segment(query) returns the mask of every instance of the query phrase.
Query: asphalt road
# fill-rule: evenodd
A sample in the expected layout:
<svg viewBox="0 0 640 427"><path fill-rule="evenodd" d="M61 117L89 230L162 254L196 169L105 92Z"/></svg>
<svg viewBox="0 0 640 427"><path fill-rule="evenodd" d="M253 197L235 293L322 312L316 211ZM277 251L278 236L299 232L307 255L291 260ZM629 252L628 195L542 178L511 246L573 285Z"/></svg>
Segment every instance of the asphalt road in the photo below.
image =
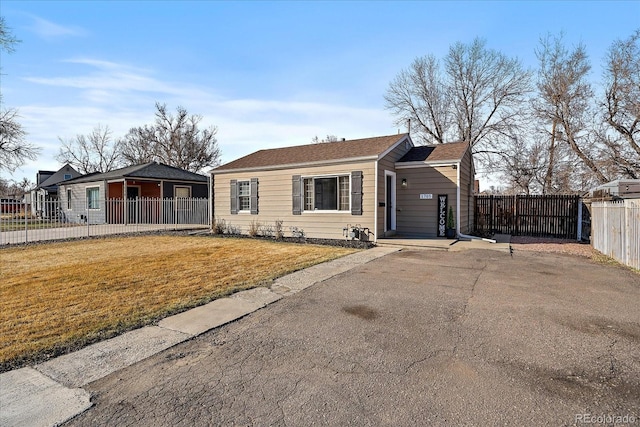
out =
<svg viewBox="0 0 640 427"><path fill-rule="evenodd" d="M640 423L640 275L620 267L607 266L576 257L522 252L509 253L481 250L453 252L403 250L344 273L238 320L97 381L84 388L92 393L95 406L66 424L74 426L341 425L401 426L428 425L568 425L615 418Z"/></svg>

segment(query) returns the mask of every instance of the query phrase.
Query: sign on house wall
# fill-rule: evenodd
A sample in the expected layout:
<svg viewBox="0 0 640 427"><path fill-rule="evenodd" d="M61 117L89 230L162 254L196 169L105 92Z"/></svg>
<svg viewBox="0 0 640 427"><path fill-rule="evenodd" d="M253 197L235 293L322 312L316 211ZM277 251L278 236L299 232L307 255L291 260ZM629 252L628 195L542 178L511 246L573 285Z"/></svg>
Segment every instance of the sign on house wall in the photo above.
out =
<svg viewBox="0 0 640 427"><path fill-rule="evenodd" d="M438 196L438 214L437 212L438 218L438 237L446 237L446 220L448 204L448 194L442 194Z"/></svg>

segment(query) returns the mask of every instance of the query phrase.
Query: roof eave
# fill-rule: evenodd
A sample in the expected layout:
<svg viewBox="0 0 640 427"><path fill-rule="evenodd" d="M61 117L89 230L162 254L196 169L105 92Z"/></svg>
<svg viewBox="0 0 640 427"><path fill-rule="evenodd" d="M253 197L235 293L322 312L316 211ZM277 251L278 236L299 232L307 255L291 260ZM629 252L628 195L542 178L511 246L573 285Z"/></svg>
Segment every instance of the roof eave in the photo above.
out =
<svg viewBox="0 0 640 427"><path fill-rule="evenodd" d="M233 173L276 170L299 168L308 167L339 164L356 162L361 161L371 161L378 160L378 155L372 155L370 156L365 156L341 159L316 161L314 162L310 162L287 164L281 164L265 166L245 168L223 169L222 170L214 169L210 172L211 175Z"/></svg>
<svg viewBox="0 0 640 427"><path fill-rule="evenodd" d="M429 167L450 166L459 164L461 161L461 159L454 159L450 160L426 161L399 162L394 163L397 169L403 169L425 167Z"/></svg>
<svg viewBox="0 0 640 427"><path fill-rule="evenodd" d="M412 148L413 147L415 146L412 141L409 134L403 134L400 139L393 144L384 151L377 156L378 161L379 160L383 158L392 151L399 146L399 145L407 140L410 142Z"/></svg>

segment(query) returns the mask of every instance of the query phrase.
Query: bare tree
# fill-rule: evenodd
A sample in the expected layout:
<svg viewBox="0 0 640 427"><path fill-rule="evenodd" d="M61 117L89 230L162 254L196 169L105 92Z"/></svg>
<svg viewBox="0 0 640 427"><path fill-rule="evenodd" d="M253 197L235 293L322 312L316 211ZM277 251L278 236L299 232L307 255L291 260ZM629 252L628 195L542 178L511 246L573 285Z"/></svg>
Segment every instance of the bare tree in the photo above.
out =
<svg viewBox="0 0 640 427"><path fill-rule="evenodd" d="M0 93L0 170L14 171L28 160L35 160L39 152L39 148L26 141L26 132L18 120L19 115L16 109L6 109L2 107L2 96ZM5 50L8 54L15 51L14 47L19 41L12 34L6 25L3 17L0 17L0 51Z"/></svg>
<svg viewBox="0 0 640 427"><path fill-rule="evenodd" d="M605 183L607 179L593 159L590 152L593 148L589 143L593 113L591 100L593 96L593 91L587 79L590 70L590 66L584 45L580 44L570 51L564 46L561 35L557 37L546 36L540 40L540 47L535 51L539 62L538 83L538 96L534 104L538 117L550 127L549 135L550 141L549 146L550 160L546 176L545 187L549 186L555 163L554 157L556 148L559 143L567 143L577 157L591 172L599 183Z"/></svg>
<svg viewBox="0 0 640 427"><path fill-rule="evenodd" d="M179 106L175 116L168 112L165 104L156 103L155 124L130 129L129 133L122 140L123 158L130 164L157 161L194 172L202 171L205 167L218 164L220 153L216 137L217 129L214 125L206 129L199 129L198 125L203 118L198 115L189 115L185 108Z"/></svg>
<svg viewBox="0 0 640 427"><path fill-rule="evenodd" d="M386 106L397 117L396 124L403 124L410 119L412 124L412 131L423 143L442 143L458 140L468 141L473 147L475 153L502 154L501 145L512 142L517 131L524 101L531 88L531 74L523 68L518 60L486 47L485 41L476 38L471 44L455 43L441 63L433 55L417 58L407 70L401 71L391 83L385 96Z"/></svg>
<svg viewBox="0 0 640 427"><path fill-rule="evenodd" d="M338 140L337 136L333 135L328 135L323 139L321 141L317 135L312 138L311 142L314 144L332 142L337 142Z"/></svg>
<svg viewBox="0 0 640 427"><path fill-rule="evenodd" d="M0 177L0 195L5 196L15 196L23 194L35 187L35 184L26 177L19 181L7 180Z"/></svg>
<svg viewBox="0 0 640 427"><path fill-rule="evenodd" d="M415 125L410 131L417 137L416 139L424 143L443 143L456 138L451 132L452 124L450 109L451 97L450 82L442 75L439 61L432 55L416 58L409 68L401 71L390 84L385 96L386 106L397 118L394 124L403 125L412 121Z"/></svg>
<svg viewBox="0 0 640 427"><path fill-rule="evenodd" d="M614 132L614 134L607 133L601 137L608 149L608 155L612 162L618 166L618 172L627 177L636 178L640 177L640 29L625 40L616 40L610 47L607 53L604 74L604 102L600 103L603 110L604 120Z"/></svg>
<svg viewBox="0 0 640 427"><path fill-rule="evenodd" d="M107 172L121 166L122 162L121 141L112 138L112 132L108 126L103 127L100 124L87 135L76 135L76 137L65 141L61 138L58 139L62 145L56 159L62 163L68 163L75 167L80 173L85 174L96 172Z"/></svg>

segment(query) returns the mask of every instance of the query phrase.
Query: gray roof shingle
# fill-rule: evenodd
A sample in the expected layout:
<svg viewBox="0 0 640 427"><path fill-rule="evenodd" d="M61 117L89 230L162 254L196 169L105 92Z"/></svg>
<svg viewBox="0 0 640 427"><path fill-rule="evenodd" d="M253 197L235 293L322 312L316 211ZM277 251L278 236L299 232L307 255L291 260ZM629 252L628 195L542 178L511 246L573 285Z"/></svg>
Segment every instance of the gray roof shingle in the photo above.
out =
<svg viewBox="0 0 640 427"><path fill-rule="evenodd" d="M78 183L127 178L145 178L149 179L183 181L207 182L208 177L161 163L154 162L150 162L139 165L133 165L103 173L98 173L88 174L65 182L68 183Z"/></svg>
<svg viewBox="0 0 640 427"><path fill-rule="evenodd" d="M463 157L470 145L466 142L457 142L453 143L446 143L433 146L421 146L413 147L396 163L415 162L426 162L449 161L454 161L459 160Z"/></svg>

